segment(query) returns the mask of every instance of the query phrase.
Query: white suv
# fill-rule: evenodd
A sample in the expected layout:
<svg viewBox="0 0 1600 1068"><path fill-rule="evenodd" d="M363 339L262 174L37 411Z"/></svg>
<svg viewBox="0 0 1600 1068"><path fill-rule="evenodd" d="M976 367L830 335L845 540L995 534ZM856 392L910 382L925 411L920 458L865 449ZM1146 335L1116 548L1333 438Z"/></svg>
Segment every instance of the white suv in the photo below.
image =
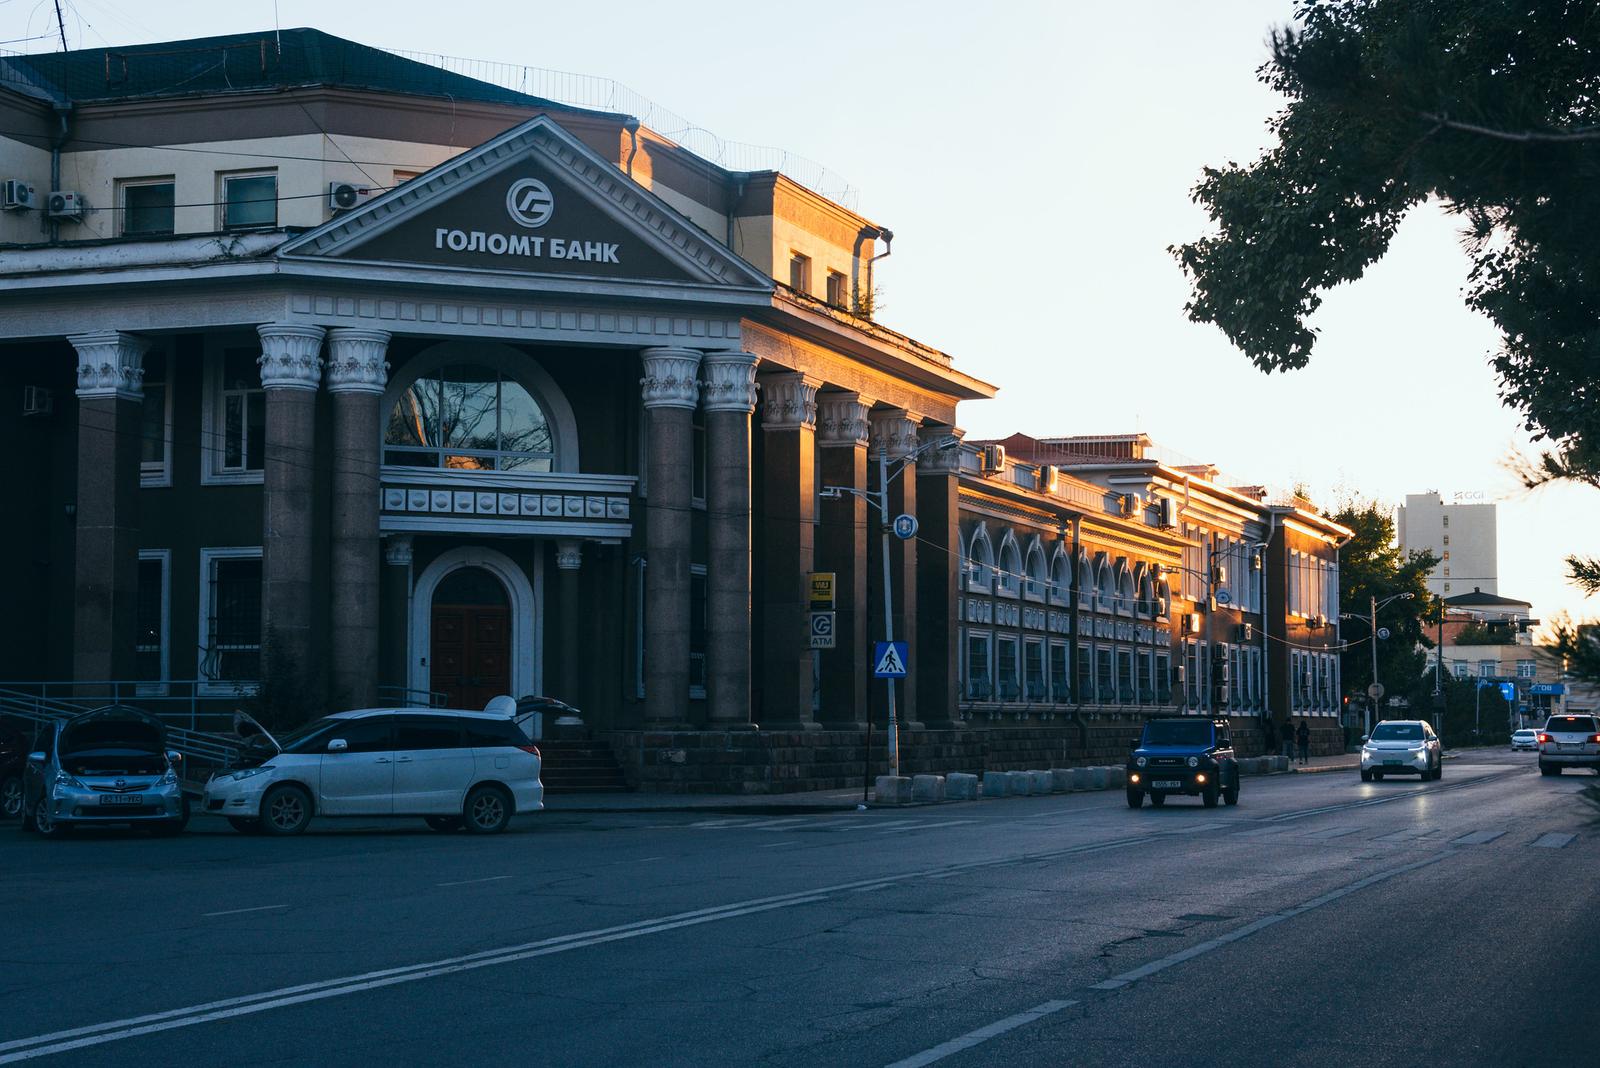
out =
<svg viewBox="0 0 1600 1068"><path fill-rule="evenodd" d="M422 708L356 710L334 714L299 727L277 740L249 716L238 715L235 729L247 741L239 766L212 776L205 789L204 811L225 816L237 831L289 835L302 833L314 814L331 817L420 816L436 831L502 832L514 813L542 810L541 758L538 749L513 718L494 713Z"/></svg>
<svg viewBox="0 0 1600 1068"><path fill-rule="evenodd" d="M1600 771L1600 725L1595 716L1584 714L1552 715L1538 736L1539 744L1539 768L1542 775L1559 775L1566 767L1590 767Z"/></svg>
<svg viewBox="0 0 1600 1068"><path fill-rule="evenodd" d="M1442 745L1431 725L1421 720L1384 720L1375 726L1370 737L1364 740L1360 762L1360 777L1363 782L1380 781L1388 774L1417 774L1422 781L1436 780L1442 777Z"/></svg>

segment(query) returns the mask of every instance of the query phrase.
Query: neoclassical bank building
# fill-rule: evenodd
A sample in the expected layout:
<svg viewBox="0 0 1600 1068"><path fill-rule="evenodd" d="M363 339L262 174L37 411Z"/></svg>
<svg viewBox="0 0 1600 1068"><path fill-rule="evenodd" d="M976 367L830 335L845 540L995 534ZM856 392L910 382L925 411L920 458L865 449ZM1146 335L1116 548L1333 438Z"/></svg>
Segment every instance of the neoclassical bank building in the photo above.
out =
<svg viewBox="0 0 1600 1068"><path fill-rule="evenodd" d="M921 519L923 538L895 543L891 565L896 630L923 654L902 693L908 718L942 723L956 715L956 454L918 446L955 435L957 403L995 392L937 351L875 323L869 303L892 233L776 171L728 172L624 116L564 107L311 31L286 31L275 45L264 34L0 60L0 178L24 184L0 216L0 437L16 459L0 541L8 566L0 680L127 684L154 698L183 692L227 702L265 688L318 711L407 700L477 708L495 694L555 696L579 707L593 730L860 727L869 697L869 574L880 575L876 517L852 491L869 488L869 452L895 461L890 507ZM811 649L807 575L836 575L837 644L823 656Z"/></svg>

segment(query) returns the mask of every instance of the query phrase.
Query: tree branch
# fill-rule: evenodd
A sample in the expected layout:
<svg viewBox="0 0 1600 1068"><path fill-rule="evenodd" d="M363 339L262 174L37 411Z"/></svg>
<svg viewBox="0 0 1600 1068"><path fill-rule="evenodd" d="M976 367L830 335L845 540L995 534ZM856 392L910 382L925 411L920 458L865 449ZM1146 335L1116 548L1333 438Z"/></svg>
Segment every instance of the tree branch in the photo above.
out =
<svg viewBox="0 0 1600 1068"><path fill-rule="evenodd" d="M1600 140L1600 126L1582 127L1563 132L1527 131L1516 132L1497 129L1451 119L1447 116L1419 111L1419 117L1444 128L1478 135L1500 140L1524 143L1540 142L1545 143L1564 143Z"/></svg>

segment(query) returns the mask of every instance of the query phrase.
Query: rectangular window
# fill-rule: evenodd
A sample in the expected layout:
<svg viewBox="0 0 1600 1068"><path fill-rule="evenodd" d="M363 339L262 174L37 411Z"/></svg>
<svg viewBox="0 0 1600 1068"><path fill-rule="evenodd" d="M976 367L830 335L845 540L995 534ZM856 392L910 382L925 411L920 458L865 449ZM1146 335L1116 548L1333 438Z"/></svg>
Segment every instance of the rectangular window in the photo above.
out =
<svg viewBox="0 0 1600 1068"><path fill-rule="evenodd" d="M1094 684L1094 667L1092 646L1085 644L1079 644L1076 675L1077 699L1080 703L1094 703L1096 699L1096 692Z"/></svg>
<svg viewBox="0 0 1600 1068"><path fill-rule="evenodd" d="M1480 660L1478 663L1478 673L1480 678L1491 678L1496 674L1497 661L1493 660Z"/></svg>
<svg viewBox="0 0 1600 1068"><path fill-rule="evenodd" d="M1450 543L1450 536L1447 534L1443 535L1442 544L1447 547Z"/></svg>
<svg viewBox="0 0 1600 1068"><path fill-rule="evenodd" d="M1096 650L1097 681L1097 698L1101 704L1113 704L1117 699L1114 656L1112 648L1097 645Z"/></svg>
<svg viewBox="0 0 1600 1068"><path fill-rule="evenodd" d="M260 482L263 468L265 431L265 398L256 361L259 355L257 348L227 348L208 357L203 415L206 455L203 482Z"/></svg>
<svg viewBox="0 0 1600 1068"><path fill-rule="evenodd" d="M1061 642L1052 642L1049 648L1049 683L1051 690L1051 700L1056 703L1063 703L1071 701L1071 680L1068 644Z"/></svg>
<svg viewBox="0 0 1600 1068"><path fill-rule="evenodd" d="M1517 663L1517 676L1520 678L1530 679L1535 677L1536 662L1532 660L1519 660Z"/></svg>
<svg viewBox="0 0 1600 1068"><path fill-rule="evenodd" d="M1137 693L1134 675L1134 660L1133 651L1129 649L1119 649L1117 653L1118 685L1118 702L1124 704L1137 704Z"/></svg>
<svg viewBox="0 0 1600 1068"><path fill-rule="evenodd" d="M1262 707L1262 651L1258 648L1251 648L1250 667L1251 706L1258 709Z"/></svg>
<svg viewBox="0 0 1600 1068"><path fill-rule="evenodd" d="M705 565L691 564L690 569L689 691L690 698L704 698L706 694L706 660L708 625L707 569Z"/></svg>
<svg viewBox="0 0 1600 1068"><path fill-rule="evenodd" d="M171 486L172 407L171 386L171 356L165 352L153 352L146 355L144 361L143 398L141 404L141 484L147 486Z"/></svg>
<svg viewBox="0 0 1600 1068"><path fill-rule="evenodd" d="M1297 651L1291 651L1290 702L1291 711L1298 711L1301 707L1300 697L1301 687L1301 654Z"/></svg>
<svg viewBox="0 0 1600 1068"><path fill-rule="evenodd" d="M848 304L848 290L846 277L842 273L830 270L827 274L826 283L826 302L834 307L846 308Z"/></svg>
<svg viewBox="0 0 1600 1068"><path fill-rule="evenodd" d="M200 680L206 693L228 693L255 689L261 676L262 616L262 565L260 548L201 549L202 589Z"/></svg>
<svg viewBox="0 0 1600 1068"><path fill-rule="evenodd" d="M1244 673L1242 669L1245 650L1238 646L1233 646L1229 649L1230 685L1230 707L1237 709L1245 707L1244 694Z"/></svg>
<svg viewBox="0 0 1600 1068"><path fill-rule="evenodd" d="M1030 703L1042 703L1048 700L1048 692L1045 673L1045 649L1043 639L1027 638L1024 642L1023 650L1024 656L1023 668L1024 672L1024 699Z"/></svg>
<svg viewBox="0 0 1600 1068"><path fill-rule="evenodd" d="M1017 701L1020 695L1018 669L1018 661L1017 638L1009 636L1001 636L997 638L996 658L996 677L997 695L1001 701Z"/></svg>
<svg viewBox="0 0 1600 1068"><path fill-rule="evenodd" d="M1156 684L1153 653L1149 650L1140 650L1138 654L1137 676L1138 696L1140 704L1152 704L1156 698Z"/></svg>
<svg viewBox="0 0 1600 1068"><path fill-rule="evenodd" d="M1161 704L1170 704L1172 697L1171 674L1171 657L1169 652L1157 652L1154 658L1154 685L1156 701Z"/></svg>
<svg viewBox="0 0 1600 1068"><path fill-rule="evenodd" d="M222 203L221 228L227 230L262 228L277 226L277 175L268 173L225 175L221 177L220 199Z"/></svg>
<svg viewBox="0 0 1600 1068"><path fill-rule="evenodd" d="M792 252L789 267L789 284L792 289L804 293L810 294L811 270L811 258L798 252Z"/></svg>
<svg viewBox="0 0 1600 1068"><path fill-rule="evenodd" d="M141 550L138 557L136 606L135 677L140 682L138 693L165 694L169 670L168 642L170 615L169 550Z"/></svg>
<svg viewBox="0 0 1600 1068"><path fill-rule="evenodd" d="M991 636L986 633L968 632L966 642L967 680L967 699L974 701L990 701L994 699L992 679L991 650Z"/></svg>
<svg viewBox="0 0 1600 1068"><path fill-rule="evenodd" d="M120 183L122 218L122 233L126 236L162 235L174 233L175 194L173 178L131 180Z"/></svg>

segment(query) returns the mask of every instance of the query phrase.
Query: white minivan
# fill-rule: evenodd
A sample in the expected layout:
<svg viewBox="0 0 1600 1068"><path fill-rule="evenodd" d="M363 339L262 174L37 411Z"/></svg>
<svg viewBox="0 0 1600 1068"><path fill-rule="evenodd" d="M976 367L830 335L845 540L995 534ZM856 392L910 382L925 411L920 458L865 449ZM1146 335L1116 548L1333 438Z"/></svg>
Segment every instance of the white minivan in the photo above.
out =
<svg viewBox="0 0 1600 1068"><path fill-rule="evenodd" d="M237 831L289 835L302 833L314 815L332 817L419 816L435 831L503 832L513 814L542 810L541 756L515 719L499 713L426 708L392 708L342 712L318 719L276 738L245 714L236 716L236 731L246 742L238 765L213 775L205 787L204 812L225 816Z"/></svg>

